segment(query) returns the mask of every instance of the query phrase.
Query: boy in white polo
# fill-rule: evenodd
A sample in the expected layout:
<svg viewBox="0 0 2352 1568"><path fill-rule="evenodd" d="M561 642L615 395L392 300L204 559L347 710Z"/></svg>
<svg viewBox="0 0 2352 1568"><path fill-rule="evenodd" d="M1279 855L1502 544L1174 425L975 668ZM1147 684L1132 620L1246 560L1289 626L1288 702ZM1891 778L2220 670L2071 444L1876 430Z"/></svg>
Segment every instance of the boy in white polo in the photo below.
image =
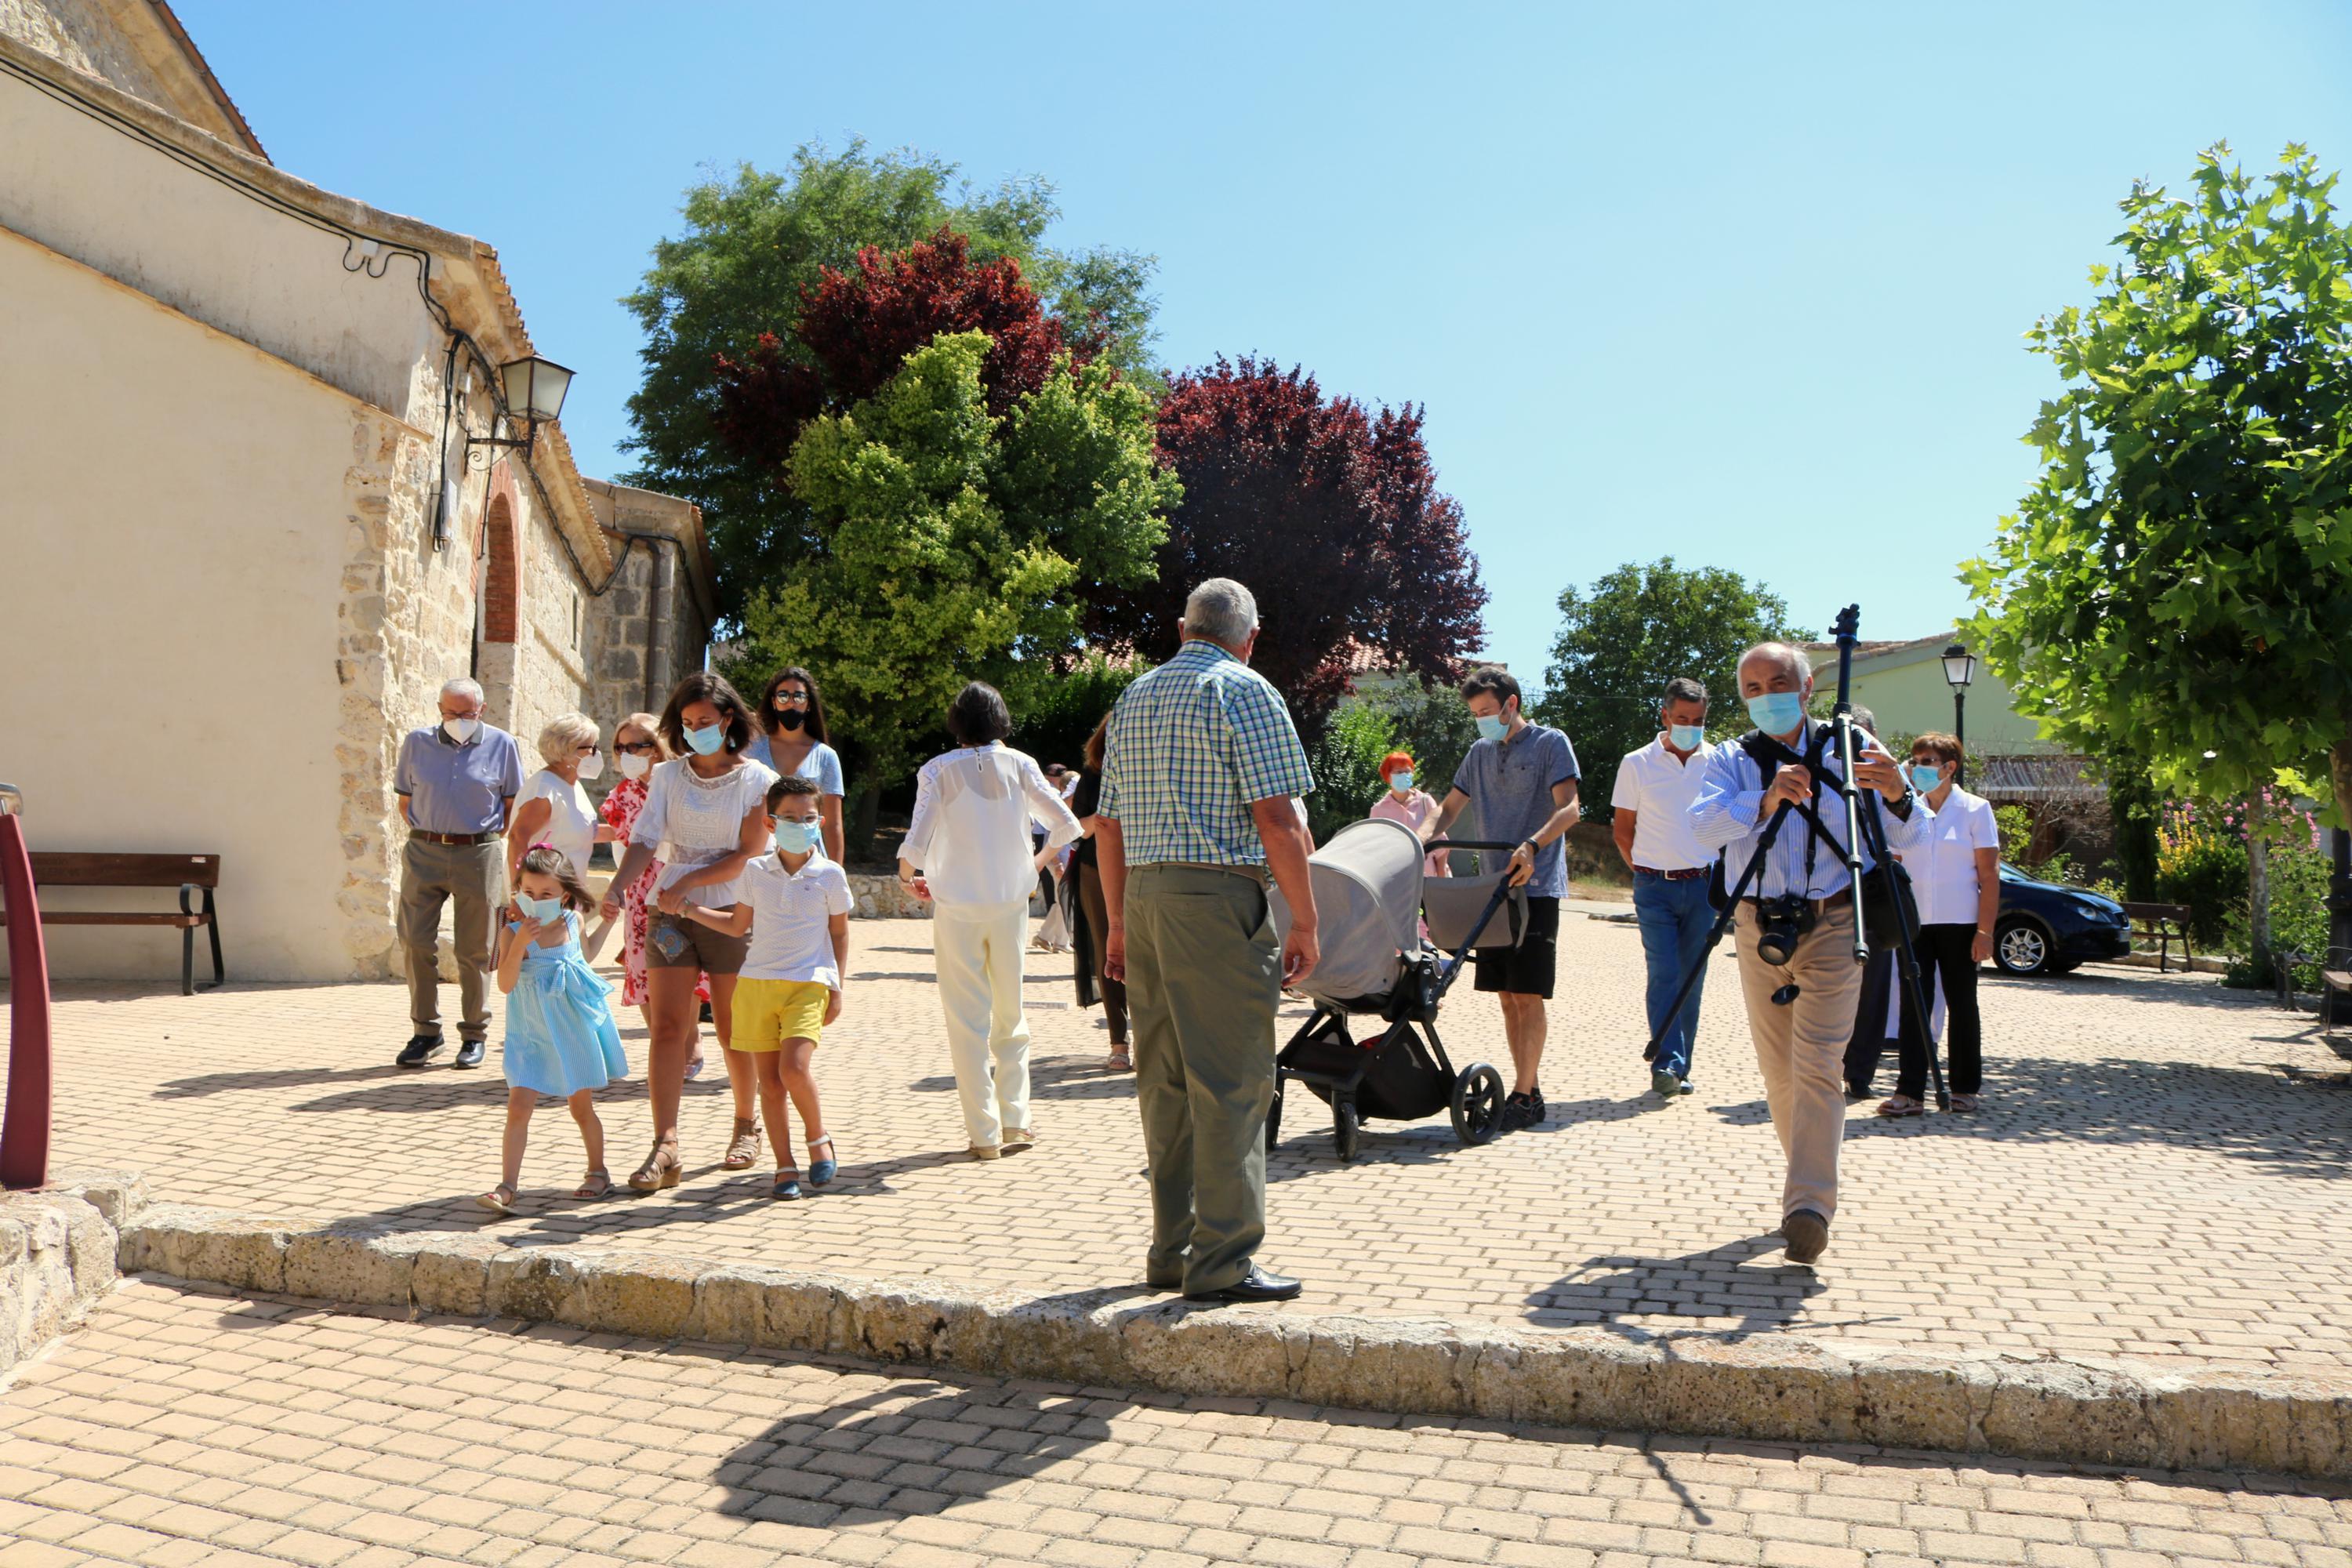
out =
<svg viewBox="0 0 2352 1568"><path fill-rule="evenodd" d="M688 905L686 915L735 936L750 931L750 945L734 1000L734 1031L729 1053L748 1057L778 1165L771 1194L784 1200L802 1197L801 1173L793 1160L784 1103L787 1095L801 1114L812 1163L807 1177L812 1187L828 1184L838 1169L832 1139L825 1131L811 1065L823 1028L840 1017L848 951L847 917L853 905L845 870L822 854L818 783L813 779L790 774L776 778L766 796L776 847L747 864L738 886L740 902L721 911Z"/></svg>
<svg viewBox="0 0 2352 1568"><path fill-rule="evenodd" d="M1612 791L1612 838L1634 878L1634 905L1647 967L1646 1000L1650 1036L1658 1041L1652 1062L1652 1089L1668 1099L1691 1092L1690 1062L1704 981L1703 968L1671 1021L1666 1015L1685 974L1701 962L1716 913L1707 898L1708 870L1715 857L1700 844L1689 826L1689 814L1714 753L1705 736L1707 694L1699 681L1682 676L1666 684L1660 711L1661 731L1648 745L1623 757Z"/></svg>

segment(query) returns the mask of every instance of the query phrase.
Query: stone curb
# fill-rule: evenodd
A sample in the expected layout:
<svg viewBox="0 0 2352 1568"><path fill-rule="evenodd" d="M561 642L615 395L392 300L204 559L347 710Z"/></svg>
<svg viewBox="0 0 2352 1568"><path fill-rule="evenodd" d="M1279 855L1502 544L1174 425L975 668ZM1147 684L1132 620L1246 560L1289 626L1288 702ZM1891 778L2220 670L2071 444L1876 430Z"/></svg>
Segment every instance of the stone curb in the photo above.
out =
<svg viewBox="0 0 2352 1568"><path fill-rule="evenodd" d="M75 1326L118 1283L119 1231L146 1205L144 1187L135 1172L82 1172L64 1174L42 1188L0 1193L0 1380Z"/></svg>
<svg viewBox="0 0 2352 1568"><path fill-rule="evenodd" d="M2116 1362L1924 1355L1786 1336L1767 1342L1633 1342L1592 1330L1539 1331L1491 1324L1195 1307L1129 1288L1038 1299L916 1279L874 1279L692 1260L617 1249L513 1248L481 1235L303 1229L293 1224L181 1205L156 1205L121 1232L121 1268L349 1304L551 1322L659 1341L711 1342L1111 1387L1618 1430L1645 1430L1789 1442L1860 1444L2147 1468L2352 1476L2352 1383L2278 1373L2175 1375Z"/></svg>

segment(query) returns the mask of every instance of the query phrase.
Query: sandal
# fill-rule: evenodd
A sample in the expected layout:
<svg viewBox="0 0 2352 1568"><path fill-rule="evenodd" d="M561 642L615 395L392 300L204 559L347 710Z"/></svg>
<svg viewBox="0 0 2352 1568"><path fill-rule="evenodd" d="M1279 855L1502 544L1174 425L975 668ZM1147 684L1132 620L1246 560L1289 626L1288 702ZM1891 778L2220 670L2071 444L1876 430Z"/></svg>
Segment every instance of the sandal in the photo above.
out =
<svg viewBox="0 0 2352 1568"><path fill-rule="evenodd" d="M644 1193L676 1187L682 1178L682 1166L675 1142L668 1140L657 1140L644 1164L629 1177L627 1184L634 1190Z"/></svg>
<svg viewBox="0 0 2352 1568"><path fill-rule="evenodd" d="M1133 1071L1133 1066L1129 1046L1123 1042L1115 1042L1111 1047L1107 1067L1108 1070L1115 1072Z"/></svg>
<svg viewBox="0 0 2352 1568"><path fill-rule="evenodd" d="M1924 1114L1925 1107L1921 1102L1906 1095L1897 1093L1882 1101L1876 1108L1876 1115L1888 1118L1916 1117Z"/></svg>
<svg viewBox="0 0 2352 1568"><path fill-rule="evenodd" d="M1972 1112L1978 1110L1979 1104L1979 1096L1972 1093L1954 1093L1950 1096L1949 1108L1952 1112Z"/></svg>
<svg viewBox="0 0 2352 1568"><path fill-rule="evenodd" d="M784 1166L777 1171L772 1185L772 1197L783 1201L799 1200L803 1194L799 1180L800 1173L796 1166Z"/></svg>
<svg viewBox="0 0 2352 1568"><path fill-rule="evenodd" d="M705 1066L705 1058L703 1054L699 1051L690 1057L684 1068L683 1076L686 1080L693 1080L698 1078Z"/></svg>
<svg viewBox="0 0 2352 1568"><path fill-rule="evenodd" d="M572 1195L577 1199L591 1200L603 1198L612 1191L613 1183L608 1172L600 1166L587 1172L581 1185L574 1189Z"/></svg>
<svg viewBox="0 0 2352 1568"><path fill-rule="evenodd" d="M757 1163L760 1153L760 1127L757 1120L738 1118L734 1122L734 1131L722 1162L722 1169L736 1171L748 1169Z"/></svg>
<svg viewBox="0 0 2352 1568"><path fill-rule="evenodd" d="M514 1204L519 1195L517 1189L504 1183L500 1183L488 1192L478 1194L474 1200L478 1206L502 1215L514 1215Z"/></svg>
<svg viewBox="0 0 2352 1568"><path fill-rule="evenodd" d="M825 1158L813 1159L808 1178L811 1185L820 1187L829 1184L837 1173L838 1161L829 1152ZM835 1145L832 1135L826 1134L809 1141L808 1147L812 1156L820 1144L831 1151Z"/></svg>

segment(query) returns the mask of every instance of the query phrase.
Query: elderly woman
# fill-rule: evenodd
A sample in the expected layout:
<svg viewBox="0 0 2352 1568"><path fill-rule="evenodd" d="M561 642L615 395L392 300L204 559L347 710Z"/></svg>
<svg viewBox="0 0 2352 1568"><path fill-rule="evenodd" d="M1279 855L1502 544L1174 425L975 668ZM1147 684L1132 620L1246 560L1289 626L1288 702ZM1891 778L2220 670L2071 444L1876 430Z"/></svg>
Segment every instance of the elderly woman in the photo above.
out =
<svg viewBox="0 0 2352 1568"><path fill-rule="evenodd" d="M764 800L774 772L741 755L753 732L748 706L725 679L706 671L689 675L676 687L657 724L661 738L678 756L654 768L625 854L603 903L604 919L616 918L624 894L667 845L670 858L656 878L655 907L646 935L651 1046L648 1082L655 1124L654 1148L628 1184L641 1193L677 1185L684 1169L678 1152L678 1116L687 1061L698 1033L696 976L708 975L713 1016L735 1098L735 1127L722 1165L729 1170L747 1169L760 1157L754 1070L730 1050L733 994L748 952L749 937L728 935L681 913L687 903L730 910L738 901L737 878L772 841Z"/></svg>
<svg viewBox="0 0 2352 1568"><path fill-rule="evenodd" d="M1977 991L1979 965L1990 958L1999 910L2000 830L1991 804L1961 788L1956 781L1965 753L1956 735L1931 731L1918 736L1911 749L1911 780L1935 815L1927 846L1906 850L1902 857L1918 907L1917 956L1925 993L1939 992L1949 1016L1950 1109L1957 1113L1977 1110L1982 1086L1981 1027ZM1898 1090L1877 1108L1880 1116L1906 1117L1922 1113L1928 1070L1927 1045L1934 1020L1917 1020L1907 994L1900 999Z"/></svg>
<svg viewBox="0 0 2352 1568"><path fill-rule="evenodd" d="M616 725L613 745L620 777L604 800L601 814L610 842L626 843L647 797L649 776L654 767L670 756L660 736L658 717L646 711L629 714ZM643 1010L649 1039L652 1032L646 953L649 916L662 862L655 858L635 881L621 889L624 925L622 1003ZM698 1033L697 1044L687 1063L686 1078L697 1078L704 1065ZM697 972L697 1004L707 1005L709 1000L709 977Z"/></svg>
<svg viewBox="0 0 2352 1568"><path fill-rule="evenodd" d="M945 721L959 748L922 765L911 826L900 850L899 877L916 896L933 901L938 984L971 1152L975 1160L991 1160L1034 1142L1029 1106L1029 1037L1021 995L1029 898L1037 876L1031 843L1031 823L1044 825L1051 846L1066 845L1079 837L1078 822L1032 758L1001 744L1013 727L1003 699L992 686L974 681L951 702Z"/></svg>
<svg viewBox="0 0 2352 1568"><path fill-rule="evenodd" d="M517 799L507 834L508 886L517 885L520 859L534 844L546 843L565 856L583 881L595 843L614 841L612 829L600 824L597 813L582 784L601 776L604 763L596 722L577 712L562 715L546 725L537 739L544 767L526 781Z"/></svg>
<svg viewBox="0 0 2352 1568"><path fill-rule="evenodd" d="M796 665L782 669L766 684L755 717L756 732L743 755L773 769L777 773L808 777L818 784L821 834L824 857L838 864L844 858L843 808L845 791L844 773L838 753L830 745L823 698L813 674Z"/></svg>

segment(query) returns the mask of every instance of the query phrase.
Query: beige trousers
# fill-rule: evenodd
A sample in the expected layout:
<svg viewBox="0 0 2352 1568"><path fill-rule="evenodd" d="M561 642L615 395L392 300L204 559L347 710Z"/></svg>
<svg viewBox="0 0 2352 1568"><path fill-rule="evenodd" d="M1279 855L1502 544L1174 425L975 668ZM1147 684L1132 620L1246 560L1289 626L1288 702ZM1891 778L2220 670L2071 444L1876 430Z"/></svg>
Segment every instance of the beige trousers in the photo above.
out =
<svg viewBox="0 0 2352 1568"><path fill-rule="evenodd" d="M1836 1208L1839 1159L1846 1115L1843 1075L1844 1052L1853 1035L1864 973L1853 955L1853 920L1850 905L1833 902L1800 942L1789 966L1769 965L1756 954L1754 907L1743 902L1738 912L1738 965L1749 1024L1772 1123L1788 1162L1781 1206L1783 1215L1809 1207L1829 1220ZM1791 983L1800 987L1800 994L1787 1006L1771 1002L1773 993Z"/></svg>
<svg viewBox="0 0 2352 1568"><path fill-rule="evenodd" d="M1003 912L974 917L939 911L933 921L936 968L952 1065L971 1144L980 1147L999 1146L1006 1129L1030 1130L1030 1035L1023 1007L1023 957L1029 933L1026 905L1017 905Z"/></svg>
<svg viewBox="0 0 2352 1568"><path fill-rule="evenodd" d="M445 902L454 900L453 942L461 993L460 1038L486 1040L488 1026L488 984L493 966L495 918L505 899L505 844L498 840L476 846L452 846L410 837L403 847L403 878L397 911L398 931L404 949L415 1035L440 1038L438 947L438 925Z"/></svg>

